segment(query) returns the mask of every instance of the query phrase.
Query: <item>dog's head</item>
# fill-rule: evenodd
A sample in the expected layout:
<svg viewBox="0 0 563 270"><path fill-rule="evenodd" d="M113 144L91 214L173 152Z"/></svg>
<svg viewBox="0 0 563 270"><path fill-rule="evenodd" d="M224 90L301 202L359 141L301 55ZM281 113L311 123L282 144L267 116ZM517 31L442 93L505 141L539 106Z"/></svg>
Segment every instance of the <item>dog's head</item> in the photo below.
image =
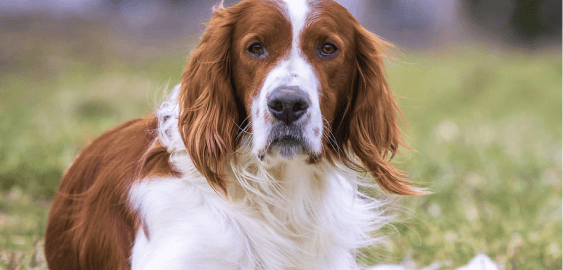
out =
<svg viewBox="0 0 563 270"><path fill-rule="evenodd" d="M188 152L197 168L213 186L225 191L223 169L228 158L239 147L241 135L249 134L251 152L259 159L274 157L288 160L296 156L308 156L308 163L314 163L324 158L331 162L341 162L352 168L367 170L382 188L390 193L414 195L420 192L403 180L405 174L388 163L402 143L397 118L398 108L386 81L382 53L387 44L361 26L346 9L333 1L282 0L246 0L228 8L218 7L183 73L179 97L180 103L179 129Z"/></svg>

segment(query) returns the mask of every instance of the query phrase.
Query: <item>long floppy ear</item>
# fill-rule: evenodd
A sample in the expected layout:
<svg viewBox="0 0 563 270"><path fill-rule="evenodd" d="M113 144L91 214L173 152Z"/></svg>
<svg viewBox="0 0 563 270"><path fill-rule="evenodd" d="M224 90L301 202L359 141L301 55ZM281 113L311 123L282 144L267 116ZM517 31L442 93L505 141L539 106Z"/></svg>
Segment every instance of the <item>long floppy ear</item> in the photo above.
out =
<svg viewBox="0 0 563 270"><path fill-rule="evenodd" d="M405 180L406 174L393 166L389 163L396 153L400 145L405 146L400 133L397 116L400 111L389 88L385 75L383 51L389 44L383 41L357 23L355 27L356 61L356 71L353 89L354 93L349 123L349 136L345 145L347 149L352 151L362 162L360 166L370 173L383 190L391 193L403 195L419 195L425 192L421 189L413 188L410 183Z"/></svg>
<svg viewBox="0 0 563 270"><path fill-rule="evenodd" d="M205 176L211 186L226 194L226 185L223 173L223 169L227 161L228 155L234 151L238 119L239 118L235 94L231 81L231 36L236 18L229 10L221 7L215 9L213 15L199 44L192 54L190 60L181 77L181 88L179 96L180 111L178 125L185 146L197 170Z"/></svg>

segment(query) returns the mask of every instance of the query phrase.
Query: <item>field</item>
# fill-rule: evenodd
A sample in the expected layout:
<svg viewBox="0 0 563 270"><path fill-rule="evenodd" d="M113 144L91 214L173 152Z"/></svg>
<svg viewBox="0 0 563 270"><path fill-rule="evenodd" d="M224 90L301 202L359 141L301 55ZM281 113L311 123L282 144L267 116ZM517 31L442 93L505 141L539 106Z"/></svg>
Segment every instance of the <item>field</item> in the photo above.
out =
<svg viewBox="0 0 563 270"><path fill-rule="evenodd" d="M562 262L561 107L561 52L532 53L515 50L490 50L477 46L438 52L404 52L387 63L389 81L408 124L403 124L405 139L411 149L402 149L394 164L410 173L412 180L431 190L433 194L416 197L377 196L389 198L389 212L396 215L395 222L380 232L386 239L381 246L366 250L367 256L361 260L370 263L404 263L421 268L435 262L442 262L445 269L452 269L466 263L478 253L485 253L506 269L562 269ZM168 86L177 82L190 46L177 46L177 50L165 53L161 51L153 57L135 58L136 52L126 55L117 49L101 50L104 45L93 45L96 50L68 52L54 41L45 42L40 36L26 42L45 43L41 46L13 48L12 54L6 52L6 43L2 44L4 64L0 72L0 269L43 269L39 240L43 237L50 202L64 170L81 148L105 130L128 119L142 116L154 110ZM17 33L7 33L17 38Z"/></svg>

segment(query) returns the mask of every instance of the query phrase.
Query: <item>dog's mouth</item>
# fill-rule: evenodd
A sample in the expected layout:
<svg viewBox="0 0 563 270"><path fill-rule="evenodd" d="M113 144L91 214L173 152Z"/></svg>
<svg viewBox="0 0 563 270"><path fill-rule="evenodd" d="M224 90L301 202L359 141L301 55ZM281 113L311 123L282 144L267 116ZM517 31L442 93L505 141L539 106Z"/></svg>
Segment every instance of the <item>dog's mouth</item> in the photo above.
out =
<svg viewBox="0 0 563 270"><path fill-rule="evenodd" d="M303 139L297 137L286 135L287 136L273 138L268 144L268 152L278 151L280 156L288 158L296 155L300 153L306 153L307 146Z"/></svg>
<svg viewBox="0 0 563 270"><path fill-rule="evenodd" d="M303 145L303 143L304 143L302 138L295 137L290 135L284 135L286 136L278 137L274 138L270 140L269 145L270 146L282 146Z"/></svg>
<svg viewBox="0 0 563 270"><path fill-rule="evenodd" d="M261 151L258 154L259 159L264 160L265 155L278 155L285 158L291 158L298 155L307 155L313 159L317 159L320 155L314 151L310 145L304 137L300 135L284 134L275 134L270 136L269 136L266 147Z"/></svg>

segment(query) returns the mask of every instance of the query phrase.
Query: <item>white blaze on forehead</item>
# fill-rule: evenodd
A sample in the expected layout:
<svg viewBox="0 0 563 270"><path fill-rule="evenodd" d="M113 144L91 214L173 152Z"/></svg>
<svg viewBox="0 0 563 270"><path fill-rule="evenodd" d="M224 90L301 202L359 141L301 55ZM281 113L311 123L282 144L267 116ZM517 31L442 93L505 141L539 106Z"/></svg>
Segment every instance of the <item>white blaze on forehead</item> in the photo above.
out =
<svg viewBox="0 0 563 270"><path fill-rule="evenodd" d="M298 48L299 41L299 37L300 33L305 25L306 18L309 11L309 8L307 4L307 0L283 0L286 5L287 10L287 14L292 25L293 34L292 37L292 51L295 51L296 48Z"/></svg>

